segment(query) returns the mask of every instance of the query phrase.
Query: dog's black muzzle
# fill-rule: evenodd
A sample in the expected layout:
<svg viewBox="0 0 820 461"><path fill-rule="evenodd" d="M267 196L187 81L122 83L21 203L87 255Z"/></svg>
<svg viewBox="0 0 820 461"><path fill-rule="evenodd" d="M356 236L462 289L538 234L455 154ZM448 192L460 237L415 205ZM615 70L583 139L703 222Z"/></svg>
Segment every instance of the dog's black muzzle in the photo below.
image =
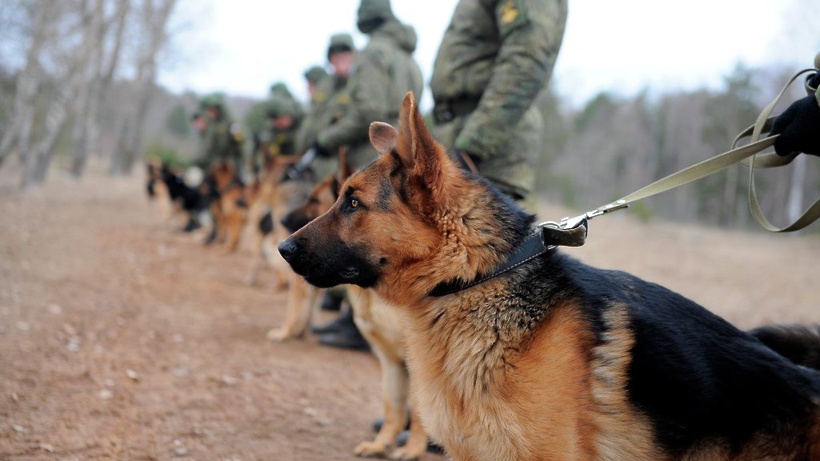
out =
<svg viewBox="0 0 820 461"><path fill-rule="evenodd" d="M367 288L373 285L378 277L378 272L359 259L348 249L343 249L331 255L318 255L307 248L304 238L292 236L279 244L278 251L296 273L304 277L307 282L320 288L327 288L343 284L354 284Z"/></svg>

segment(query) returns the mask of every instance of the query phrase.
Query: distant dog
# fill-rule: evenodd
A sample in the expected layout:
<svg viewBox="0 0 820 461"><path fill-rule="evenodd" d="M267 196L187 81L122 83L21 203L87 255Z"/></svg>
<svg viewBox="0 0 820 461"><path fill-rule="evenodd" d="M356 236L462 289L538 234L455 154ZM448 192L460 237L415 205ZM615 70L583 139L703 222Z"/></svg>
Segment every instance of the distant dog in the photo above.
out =
<svg viewBox="0 0 820 461"><path fill-rule="evenodd" d="M245 279L246 284L251 285L255 282L264 263L267 262L276 271L276 291L280 291L287 287L292 274L287 265L276 250L276 246L291 234L280 223L283 216L292 209L302 204L309 192L314 181L312 171L306 171L302 177L287 181L282 181L285 171L298 161L298 156L277 155L266 158L262 173L255 187L255 192L250 196L248 218L251 243L254 256Z"/></svg>
<svg viewBox="0 0 820 461"><path fill-rule="evenodd" d="M236 167L230 162L218 162L209 169L201 188L201 193L207 197L214 223L214 229L208 243L212 240L224 244L223 251L228 254L236 251L243 230L248 220L249 201L255 190L246 186L239 176Z"/></svg>
<svg viewBox="0 0 820 461"><path fill-rule="evenodd" d="M399 132L382 122L371 125L371 141L382 156L347 180L334 207L280 244L279 250L295 271L320 288L349 283L371 289L408 313L407 341L411 385L425 428L458 460L820 460L820 372L793 363L756 339L691 301L671 291L622 272L594 269L551 248L510 267L508 263L541 237L530 216L483 179L461 169L432 138L410 94L403 100ZM817 351L820 342L806 336L803 347Z"/></svg>
<svg viewBox="0 0 820 461"><path fill-rule="evenodd" d="M382 400L384 408L384 421L374 441L364 441L356 447L355 453L362 456L385 455L391 447L395 447L397 436L401 433L407 419L407 407L411 407L411 419L410 436L406 444L390 453L391 459L416 459L426 452L427 438L418 416L409 401L409 376L407 372L405 346L406 326L403 312L384 301L372 290L365 290L350 284L347 294L357 327L370 345L380 364L382 383ZM304 204L288 213L281 221L290 231L296 231L331 208L338 198L340 186L351 173L346 163L342 160L339 174L327 178L315 186ZM281 331L303 331L310 325L315 306L309 302L288 301L286 319Z"/></svg>
<svg viewBox="0 0 820 461"><path fill-rule="evenodd" d="M150 199L156 202L159 210L162 222L170 222L175 214L184 214L187 222L183 230L190 231L199 227L196 214L203 210L207 205L204 197L197 188L188 186L180 173L171 168L167 163L156 160L149 160L146 164L146 191Z"/></svg>

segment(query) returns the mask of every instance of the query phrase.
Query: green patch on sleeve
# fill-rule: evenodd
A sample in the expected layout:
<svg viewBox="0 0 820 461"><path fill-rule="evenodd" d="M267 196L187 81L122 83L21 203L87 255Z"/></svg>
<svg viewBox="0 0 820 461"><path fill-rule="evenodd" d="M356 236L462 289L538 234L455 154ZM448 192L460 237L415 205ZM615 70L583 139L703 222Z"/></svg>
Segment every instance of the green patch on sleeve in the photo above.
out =
<svg viewBox="0 0 820 461"><path fill-rule="evenodd" d="M496 18L500 34L503 38L511 32L529 22L526 9L523 0L501 0L496 7Z"/></svg>

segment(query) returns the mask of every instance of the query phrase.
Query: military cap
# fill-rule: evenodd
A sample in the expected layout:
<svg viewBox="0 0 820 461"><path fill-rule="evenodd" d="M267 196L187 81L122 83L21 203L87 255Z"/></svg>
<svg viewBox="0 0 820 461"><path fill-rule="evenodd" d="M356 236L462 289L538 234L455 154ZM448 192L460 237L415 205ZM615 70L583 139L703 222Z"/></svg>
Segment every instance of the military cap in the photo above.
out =
<svg viewBox="0 0 820 461"><path fill-rule="evenodd" d="M200 108L204 110L208 108L222 108L224 105L224 99L222 95L218 93L214 93L203 97L200 101Z"/></svg>
<svg viewBox="0 0 820 461"><path fill-rule="evenodd" d="M287 86L284 82L277 82L270 87L270 92L272 96L283 96L287 98L293 99L293 96Z"/></svg>
<svg viewBox="0 0 820 461"><path fill-rule="evenodd" d="M265 103L265 112L268 117L273 118L281 116L295 116L295 108L291 101L281 96L273 96Z"/></svg>
<svg viewBox="0 0 820 461"><path fill-rule="evenodd" d="M354 50L354 45L352 35L348 33L338 33L331 36L330 41L328 48L327 55L329 61L331 56L331 55L338 52L350 52Z"/></svg>
<svg viewBox="0 0 820 461"><path fill-rule="evenodd" d="M369 33L369 29L373 29L367 24L377 24L385 20L395 19L391 6L390 0L361 0L357 15L357 24L363 33Z"/></svg>
<svg viewBox="0 0 820 461"><path fill-rule="evenodd" d="M313 66L304 72L304 76L307 81L315 85L316 84L327 76L327 71L323 67L319 66Z"/></svg>

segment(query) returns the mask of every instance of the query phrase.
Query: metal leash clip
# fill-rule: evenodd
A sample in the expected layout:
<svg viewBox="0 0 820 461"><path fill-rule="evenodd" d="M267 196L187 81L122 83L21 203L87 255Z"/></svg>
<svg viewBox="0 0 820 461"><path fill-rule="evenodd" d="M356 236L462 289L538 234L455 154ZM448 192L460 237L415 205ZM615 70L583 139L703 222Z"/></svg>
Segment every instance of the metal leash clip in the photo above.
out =
<svg viewBox="0 0 820 461"><path fill-rule="evenodd" d="M614 211L626 208L630 205L625 200L621 199L593 210L572 218L566 217L559 222L551 221L543 222L537 225L542 230L542 235L545 245L556 246L565 246L578 247L584 245L588 232L588 221L595 217Z"/></svg>

